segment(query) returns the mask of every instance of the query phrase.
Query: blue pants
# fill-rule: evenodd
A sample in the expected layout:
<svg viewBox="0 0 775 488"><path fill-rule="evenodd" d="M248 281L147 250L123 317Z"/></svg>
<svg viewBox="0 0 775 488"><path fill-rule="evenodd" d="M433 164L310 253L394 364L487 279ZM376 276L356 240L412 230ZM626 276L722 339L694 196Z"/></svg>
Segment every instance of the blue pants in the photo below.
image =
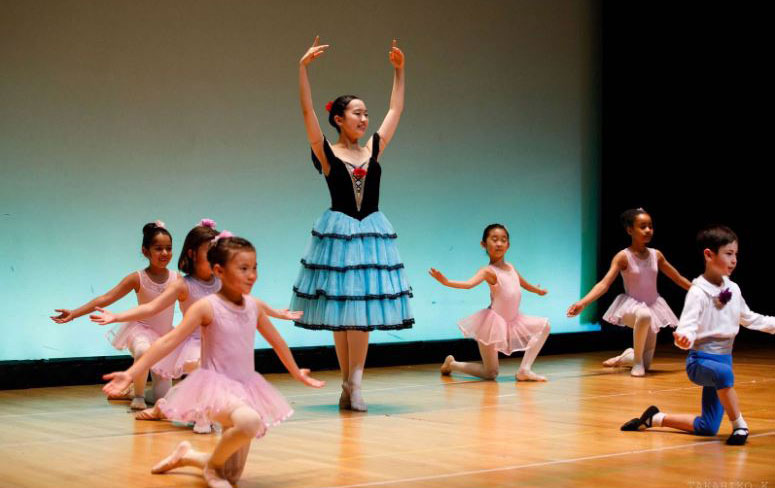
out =
<svg viewBox="0 0 775 488"><path fill-rule="evenodd" d="M697 385L703 386L702 401L702 414L694 419L694 434L712 436L718 432L724 413L724 409L718 398L717 390L732 387L734 383L734 376L732 368L732 354L712 354L700 351L691 350L686 361L686 369L689 379Z"/></svg>

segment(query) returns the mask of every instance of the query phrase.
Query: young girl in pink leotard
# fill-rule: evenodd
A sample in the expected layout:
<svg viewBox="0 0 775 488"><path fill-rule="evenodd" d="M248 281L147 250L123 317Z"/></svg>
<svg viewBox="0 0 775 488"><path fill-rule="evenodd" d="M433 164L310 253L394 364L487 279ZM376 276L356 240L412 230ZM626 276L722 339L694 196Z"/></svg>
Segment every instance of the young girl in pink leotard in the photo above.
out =
<svg viewBox="0 0 775 488"><path fill-rule="evenodd" d="M521 298L521 287L529 291L543 296L548 292L544 289L532 285L523 279L512 265L504 260L505 254L509 247L509 232L502 224L491 224L485 228L481 244L485 249L489 257L489 265L480 269L470 280L462 282L449 280L438 270L431 268L430 275L444 285L449 287L468 289L486 281L490 287L492 302L490 306L459 322L459 326L465 336L478 340L482 363L458 362L452 355L448 356L441 367L442 374L449 374L454 371L492 380L497 377L499 368L498 351L508 355L516 351L526 351L516 376L519 381L546 381L546 378L533 372L532 365L550 332L549 319L524 315L519 310Z"/></svg>
<svg viewBox="0 0 775 488"><path fill-rule="evenodd" d="M104 294L73 310L67 309L56 309L59 315L51 317L56 323L62 324L93 311L97 308L108 306L134 290L137 295L138 303L142 305L151 301L176 282L178 275L166 269L172 257L172 237L161 221L145 224L143 228L142 254L149 260L149 266L142 270L129 274L116 286ZM128 349L136 361L149 349L152 343L171 329L174 309L171 304L144 319L125 324L109 332L108 337L114 347L120 350ZM143 409L147 407L144 394L150 364L142 373L137 375L134 381L134 396L130 405L132 409ZM154 400L163 397L171 385L171 381L151 371ZM117 392L117 398L126 398L126 392Z"/></svg>
<svg viewBox="0 0 775 488"><path fill-rule="evenodd" d="M587 295L569 307L567 314L570 317L578 315L588 304L596 300L606 292L619 273L624 281L625 293L618 296L602 318L609 323L633 329L633 348L628 348L621 354L602 363L607 367L632 366L631 376L644 376L651 364L656 346L656 336L660 328L677 325L678 319L665 301L657 292L657 276L660 271L687 291L692 284L684 277L668 262L660 251L646 247L653 237L653 225L651 217L643 208L626 210L621 217L622 223L632 240L631 245L615 255L610 268L603 279L593 287Z"/></svg>

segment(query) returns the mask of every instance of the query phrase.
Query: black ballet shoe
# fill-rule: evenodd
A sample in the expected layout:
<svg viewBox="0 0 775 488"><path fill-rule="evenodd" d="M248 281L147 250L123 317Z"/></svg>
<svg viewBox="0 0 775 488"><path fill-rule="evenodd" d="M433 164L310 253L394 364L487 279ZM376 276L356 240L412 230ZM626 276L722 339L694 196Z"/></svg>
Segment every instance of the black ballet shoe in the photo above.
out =
<svg viewBox="0 0 775 488"><path fill-rule="evenodd" d="M726 443L728 445L743 445L746 443L749 433L749 429L745 428L738 428L733 430L733 433L727 438Z"/></svg>
<svg viewBox="0 0 775 488"><path fill-rule="evenodd" d="M641 427L646 428L650 428L652 425L652 417L657 413L659 413L659 409L655 406L651 405L653 406L648 407L639 418L634 418L622 425L620 429L623 431L637 431L641 429Z"/></svg>

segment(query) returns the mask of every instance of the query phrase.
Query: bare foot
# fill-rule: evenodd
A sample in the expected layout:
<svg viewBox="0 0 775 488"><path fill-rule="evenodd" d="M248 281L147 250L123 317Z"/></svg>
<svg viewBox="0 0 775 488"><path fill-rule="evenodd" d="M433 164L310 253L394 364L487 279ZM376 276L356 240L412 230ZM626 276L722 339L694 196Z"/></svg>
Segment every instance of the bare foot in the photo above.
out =
<svg viewBox="0 0 775 488"><path fill-rule="evenodd" d="M519 370L516 375L516 380L520 381L544 382L547 381L546 377L537 374L531 370Z"/></svg>
<svg viewBox="0 0 775 488"><path fill-rule="evenodd" d="M643 364L634 364L631 370L630 375L636 377L641 377L645 376L645 368Z"/></svg>
<svg viewBox="0 0 775 488"><path fill-rule="evenodd" d="M226 479L221 476L217 469L208 464L203 471L203 476L209 488L232 488L231 483Z"/></svg>
<svg viewBox="0 0 775 488"><path fill-rule="evenodd" d="M450 375L452 371L451 367L451 363L455 361L454 357L452 355L448 355L445 359L441 367L440 366L440 371L442 375Z"/></svg>
<svg viewBox="0 0 775 488"><path fill-rule="evenodd" d="M135 416L135 420L159 420L165 418L160 408L160 407L164 405L166 401L163 398L156 402L156 403L153 407L145 409L139 412Z"/></svg>
<svg viewBox="0 0 775 488"><path fill-rule="evenodd" d="M608 367L615 367L628 366L632 364L634 352L634 348L627 348L623 353L617 356L610 358L603 362L603 366Z"/></svg>
<svg viewBox="0 0 775 488"><path fill-rule="evenodd" d="M154 474L160 474L176 468L182 466L182 460L185 455L191 448L190 442L182 441L175 449L172 453L154 466L150 471Z"/></svg>

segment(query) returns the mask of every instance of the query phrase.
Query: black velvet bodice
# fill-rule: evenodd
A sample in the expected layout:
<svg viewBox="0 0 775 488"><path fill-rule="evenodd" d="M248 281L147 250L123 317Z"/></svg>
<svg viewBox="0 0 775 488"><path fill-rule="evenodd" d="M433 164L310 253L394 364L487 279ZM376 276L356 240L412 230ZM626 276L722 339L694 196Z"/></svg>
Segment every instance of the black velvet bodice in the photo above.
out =
<svg viewBox="0 0 775 488"><path fill-rule="evenodd" d="M362 220L372 213L378 211L381 168L378 159L380 141L379 134L373 134L372 149L362 191L363 195L360 211L358 210L351 176L344 162L335 155L326 139L323 144L325 153L330 166L330 171L326 179L331 199L331 210L341 212L358 220ZM321 163L312 151L313 163L318 171L322 173Z"/></svg>

